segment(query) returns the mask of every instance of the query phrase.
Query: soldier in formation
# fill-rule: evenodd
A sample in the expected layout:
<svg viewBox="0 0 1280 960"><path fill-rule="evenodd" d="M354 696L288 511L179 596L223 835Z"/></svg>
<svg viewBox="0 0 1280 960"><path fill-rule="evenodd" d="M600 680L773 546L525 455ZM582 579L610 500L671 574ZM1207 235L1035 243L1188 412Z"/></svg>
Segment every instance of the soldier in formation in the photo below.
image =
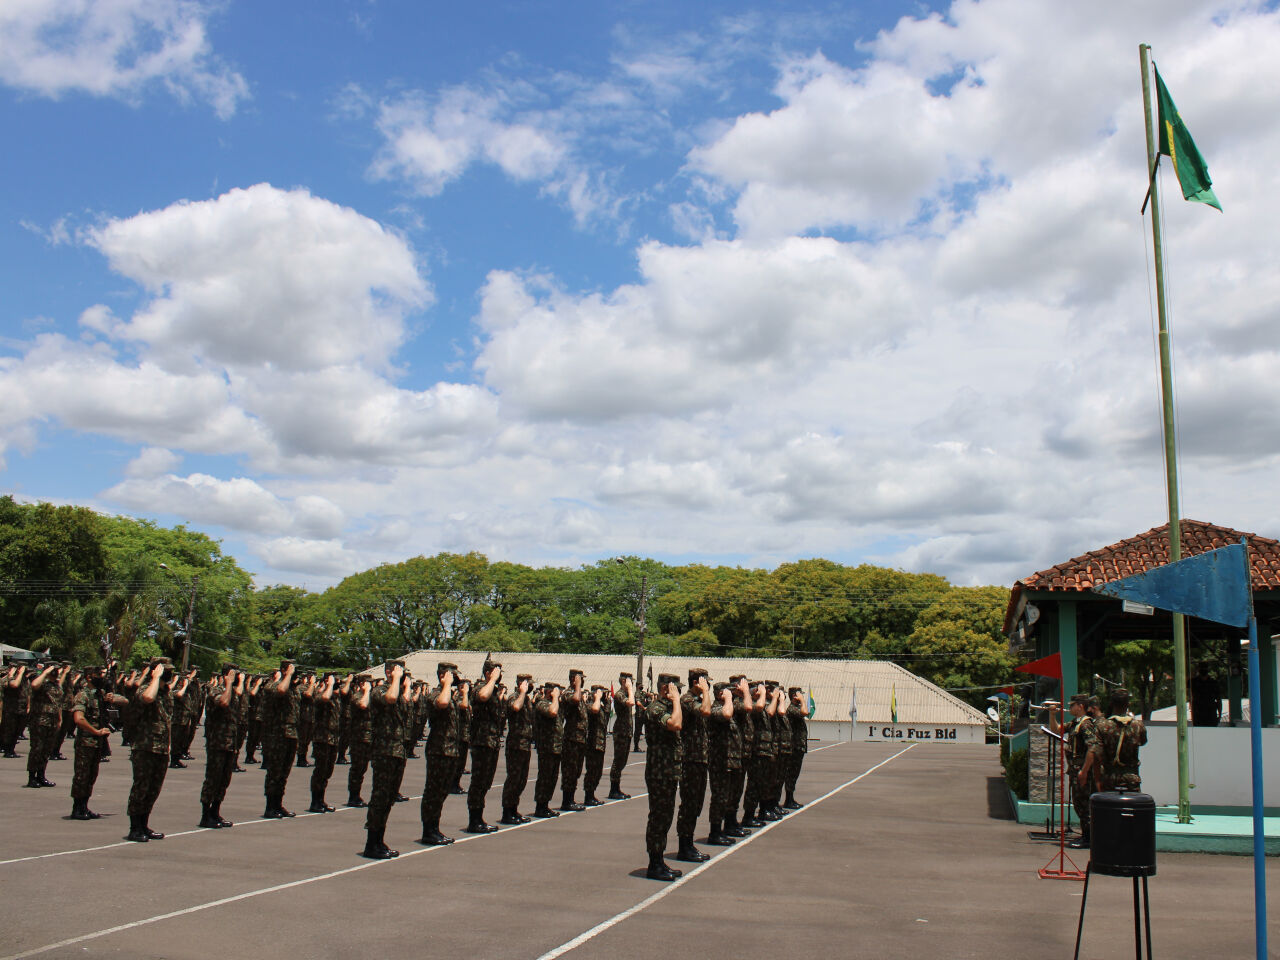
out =
<svg viewBox="0 0 1280 960"><path fill-rule="evenodd" d="M183 769L191 730L186 717L204 718L205 766L199 826L211 830L233 826L220 812L243 747L248 763L261 743L267 818L293 817L283 806L284 785L298 755L303 703L311 704L311 813L331 812L324 795L342 743L349 753L348 807L365 807L361 792L370 765L373 779L366 820L365 856L379 860L399 856L384 842L390 810L397 800L422 717L427 717L426 773L421 812L423 845L452 843L440 830L441 811L470 749L467 832L481 834L498 829L484 820L486 798L493 785L499 751L505 744L506 776L501 792L503 826L530 822L518 809L529 779L532 746L539 752L533 814L544 819L598 804L608 740L615 739L608 799L626 799L621 782L637 724L645 728L649 814L646 829L647 875L660 881L680 877L663 859L673 821L678 841L677 859L698 864L709 858L693 844L697 825L707 807L710 845L727 846L798 805L793 798L808 738L801 690L735 676L715 684L704 669L689 670L687 692L677 675L663 673L654 692L637 693L630 673L619 674L617 690L586 682L582 671L571 670L567 687L522 673L508 691L500 664L488 660L474 685L460 677L455 663L437 664L437 685L429 691L407 673L403 661L391 661L376 686L368 674L317 679L286 659L269 677L250 677L228 662L204 685L193 671L180 674L166 657L123 676L97 666L77 673L67 663L11 668L0 676L8 705L30 688L31 779L41 781L67 714L76 735L72 819L98 819L88 806L110 728L107 714L117 711L123 739L132 746L133 781L128 803L131 842L164 839L149 821L168 769ZM1096 764L1106 784L1137 790L1136 751L1146 736L1140 720L1127 715L1127 697L1099 725L1101 748ZM18 722L6 706L1 747L10 745ZM583 778L585 805L574 802L578 778ZM558 812L550 804L558 782L563 796Z"/></svg>
<svg viewBox="0 0 1280 960"><path fill-rule="evenodd" d="M1147 735L1142 717L1131 715L1129 707L1130 696L1127 689L1117 687L1110 695L1108 715L1095 720L1095 726L1101 760L1100 789L1121 792L1140 792L1141 786L1139 748L1147 743Z"/></svg>

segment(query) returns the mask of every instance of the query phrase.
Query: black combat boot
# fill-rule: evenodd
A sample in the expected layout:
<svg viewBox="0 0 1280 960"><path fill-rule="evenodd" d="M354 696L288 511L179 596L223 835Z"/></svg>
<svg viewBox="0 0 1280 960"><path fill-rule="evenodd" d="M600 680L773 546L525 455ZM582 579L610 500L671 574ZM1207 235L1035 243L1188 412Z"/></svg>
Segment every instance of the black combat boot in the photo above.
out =
<svg viewBox="0 0 1280 960"><path fill-rule="evenodd" d="M518 825L529 822L529 818L519 814L518 810L514 808L504 808L502 817L499 822L504 825Z"/></svg>
<svg viewBox="0 0 1280 960"><path fill-rule="evenodd" d="M682 875L682 871L668 867L661 855L651 855L646 875L648 879L668 882L676 880Z"/></svg>
<svg viewBox="0 0 1280 960"><path fill-rule="evenodd" d="M336 809L332 806L327 804L320 793L316 791L312 791L312 797L311 804L307 812L314 813L322 813L331 812Z"/></svg>
<svg viewBox="0 0 1280 960"><path fill-rule="evenodd" d="M149 837L142 824L142 819L136 816L130 815L130 830L125 840L135 842L147 842Z"/></svg>
<svg viewBox="0 0 1280 960"><path fill-rule="evenodd" d="M729 846L736 844L736 840L725 832L724 827L726 821L717 820L711 822L711 829L707 841L708 845Z"/></svg>
<svg viewBox="0 0 1280 960"><path fill-rule="evenodd" d="M388 847L385 843L385 826L377 832L377 840L379 847L385 858L395 858L400 855L400 851Z"/></svg>
<svg viewBox="0 0 1280 960"><path fill-rule="evenodd" d="M357 795L350 796L345 806L353 808L360 808L367 807L367 804Z"/></svg>
<svg viewBox="0 0 1280 960"><path fill-rule="evenodd" d="M378 860L390 859L398 854L390 850L381 841L382 831L368 829L366 846L361 855L367 858Z"/></svg>
<svg viewBox="0 0 1280 960"><path fill-rule="evenodd" d="M162 840L166 838L164 833L152 830L149 826L149 816L141 819L142 829L149 840Z"/></svg>
<svg viewBox="0 0 1280 960"><path fill-rule="evenodd" d="M745 828L737 819L733 814L725 818L725 832L727 836L734 838L743 838L751 835L751 830Z"/></svg>
<svg viewBox="0 0 1280 960"><path fill-rule="evenodd" d="M424 823L423 828L423 835L418 842L423 845L432 846L436 846L452 844L454 840L440 833L439 828L438 821L431 823Z"/></svg>
<svg viewBox="0 0 1280 960"><path fill-rule="evenodd" d="M786 801L782 806L786 809L791 810L803 809L804 804L797 802L792 794L788 794Z"/></svg>
<svg viewBox="0 0 1280 960"><path fill-rule="evenodd" d="M218 826L221 828L229 828L235 825L233 822L223 818L220 812L220 802L212 809L213 818L218 821Z"/></svg>
<svg viewBox="0 0 1280 960"><path fill-rule="evenodd" d="M73 808L69 819L78 820L90 820L95 818L89 815L87 808L86 801L82 800L73 799Z"/></svg>
<svg viewBox="0 0 1280 960"><path fill-rule="evenodd" d="M46 768L42 766L39 772L36 784L39 787L53 787L57 784L47 779L45 775Z"/></svg>
<svg viewBox="0 0 1280 960"><path fill-rule="evenodd" d="M221 824L215 816L211 807L207 804L202 804L202 815L198 828L215 829L221 828Z"/></svg>
<svg viewBox="0 0 1280 960"><path fill-rule="evenodd" d="M533 816L542 819L557 818L560 812L550 809L549 804L544 802L536 805Z"/></svg>
<svg viewBox="0 0 1280 960"><path fill-rule="evenodd" d="M679 838L679 846L676 859L684 862L701 863L710 859L709 855L701 852L695 847L691 838Z"/></svg>
<svg viewBox="0 0 1280 960"><path fill-rule="evenodd" d="M562 804L560 808L561 812L576 812L584 810L584 805L573 802L573 794L566 792L562 792Z"/></svg>
<svg viewBox="0 0 1280 960"><path fill-rule="evenodd" d="M630 799L630 795L623 792L618 784L611 784L610 792L607 797L608 800L623 800Z"/></svg>
<svg viewBox="0 0 1280 960"><path fill-rule="evenodd" d="M27 784L23 785L27 788L40 788L42 784L38 775L34 772L29 772Z"/></svg>
<svg viewBox="0 0 1280 960"><path fill-rule="evenodd" d="M1090 849L1090 829L1087 827L1081 827L1081 834L1079 838L1067 844L1068 847L1079 849Z"/></svg>
<svg viewBox="0 0 1280 960"><path fill-rule="evenodd" d="M599 800L595 795L594 792L586 794L583 805L586 807L591 807L603 805L604 801Z"/></svg>
<svg viewBox="0 0 1280 960"><path fill-rule="evenodd" d="M475 834L485 834L496 832L498 827L488 824L484 821L482 811L469 811L469 823L464 832Z"/></svg>
<svg viewBox="0 0 1280 960"><path fill-rule="evenodd" d="M781 818L778 814L774 813L770 808L764 807L760 810L755 820L766 822L775 822ZM763 823L758 824L763 826Z"/></svg>
<svg viewBox="0 0 1280 960"><path fill-rule="evenodd" d="M179 757L175 756L171 759L169 766L171 769L182 768L186 768L186 764L182 762Z"/></svg>

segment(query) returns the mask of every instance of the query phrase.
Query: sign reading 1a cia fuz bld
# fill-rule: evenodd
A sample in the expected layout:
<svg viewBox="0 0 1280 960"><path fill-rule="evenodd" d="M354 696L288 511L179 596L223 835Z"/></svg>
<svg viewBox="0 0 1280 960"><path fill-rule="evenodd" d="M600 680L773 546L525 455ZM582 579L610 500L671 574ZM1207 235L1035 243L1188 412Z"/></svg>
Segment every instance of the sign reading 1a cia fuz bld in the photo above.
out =
<svg viewBox="0 0 1280 960"><path fill-rule="evenodd" d="M937 725L906 723L868 723L859 725L865 739L889 741L912 741L981 743L985 741L985 727L981 725Z"/></svg>

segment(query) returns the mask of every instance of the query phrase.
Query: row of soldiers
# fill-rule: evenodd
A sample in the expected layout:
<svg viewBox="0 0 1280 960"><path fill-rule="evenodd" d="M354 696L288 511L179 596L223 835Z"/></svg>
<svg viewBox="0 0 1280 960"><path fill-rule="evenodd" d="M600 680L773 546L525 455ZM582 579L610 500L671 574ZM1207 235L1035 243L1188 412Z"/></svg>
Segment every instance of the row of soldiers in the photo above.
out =
<svg viewBox="0 0 1280 960"><path fill-rule="evenodd" d="M1055 704L1050 704L1050 729L1066 737L1067 770L1073 807L1080 822L1081 836L1070 846L1088 849L1091 841L1090 796L1097 791L1137 792L1141 790L1139 749L1148 741L1143 719L1130 713L1130 694L1125 688L1115 688L1110 695L1108 713L1104 714L1097 696L1076 693L1069 700L1070 721L1057 723Z"/></svg>
<svg viewBox="0 0 1280 960"><path fill-rule="evenodd" d="M528 782L532 750L539 755L532 816L555 817L551 802L559 782L562 812L629 797L620 787L633 737L643 728L650 743L645 779L650 788L650 875L665 880L680 875L661 862L671 815L655 840L670 784L680 783L679 859L697 862L707 859L692 843L710 782L710 844L725 845L795 808L795 785L808 741L799 688L786 697L777 684L736 678L712 686L704 671L691 671L683 734L662 715L680 695L678 677L660 676L657 693L638 693L631 674L620 673L617 689L585 684L583 671L571 670L567 686L521 674L511 690L502 680L502 665L488 661L475 683L461 677L455 664L439 663L434 688L408 675L401 660L389 663L379 683L369 674L315 677L286 660L269 676L249 676L230 663L202 685L195 670L181 675L166 657L119 676L113 666L74 671L66 664L42 664L31 673L16 667L3 676L5 712L0 743L11 756L21 721L30 729L29 786L53 786L43 774L66 713L76 734L76 771L72 789L73 819L97 819L87 804L108 744L109 716L114 713L132 750L134 781L129 800L130 841L163 839L148 822L168 769L181 768L198 721L204 716L206 759L200 827L231 827L219 810L243 749L247 763L261 746L267 818L293 817L282 802L292 766L312 766L310 812L333 811L324 795L335 764L349 750L348 807L366 807L360 795L366 773L372 766L373 782L366 824L366 857L398 856L383 840L391 804L407 799L400 793L405 761L425 734L428 769L421 806L422 844L451 843L438 827L445 795L462 792L459 781L469 755L468 833L497 830L484 820L486 797L494 778L499 750L505 743L507 776L502 788L502 824L525 823L518 804ZM598 798L609 738L614 746L608 795ZM580 778L584 802L575 801Z"/></svg>

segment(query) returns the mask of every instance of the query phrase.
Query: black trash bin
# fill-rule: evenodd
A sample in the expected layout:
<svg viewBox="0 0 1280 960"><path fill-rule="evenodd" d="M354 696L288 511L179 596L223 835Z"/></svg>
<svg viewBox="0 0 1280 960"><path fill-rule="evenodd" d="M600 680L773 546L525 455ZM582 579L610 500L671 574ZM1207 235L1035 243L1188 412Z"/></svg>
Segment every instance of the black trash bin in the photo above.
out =
<svg viewBox="0 0 1280 960"><path fill-rule="evenodd" d="M1156 875L1155 820L1155 802L1151 796L1139 793L1098 792L1091 795L1091 872L1120 877L1146 877Z"/></svg>

